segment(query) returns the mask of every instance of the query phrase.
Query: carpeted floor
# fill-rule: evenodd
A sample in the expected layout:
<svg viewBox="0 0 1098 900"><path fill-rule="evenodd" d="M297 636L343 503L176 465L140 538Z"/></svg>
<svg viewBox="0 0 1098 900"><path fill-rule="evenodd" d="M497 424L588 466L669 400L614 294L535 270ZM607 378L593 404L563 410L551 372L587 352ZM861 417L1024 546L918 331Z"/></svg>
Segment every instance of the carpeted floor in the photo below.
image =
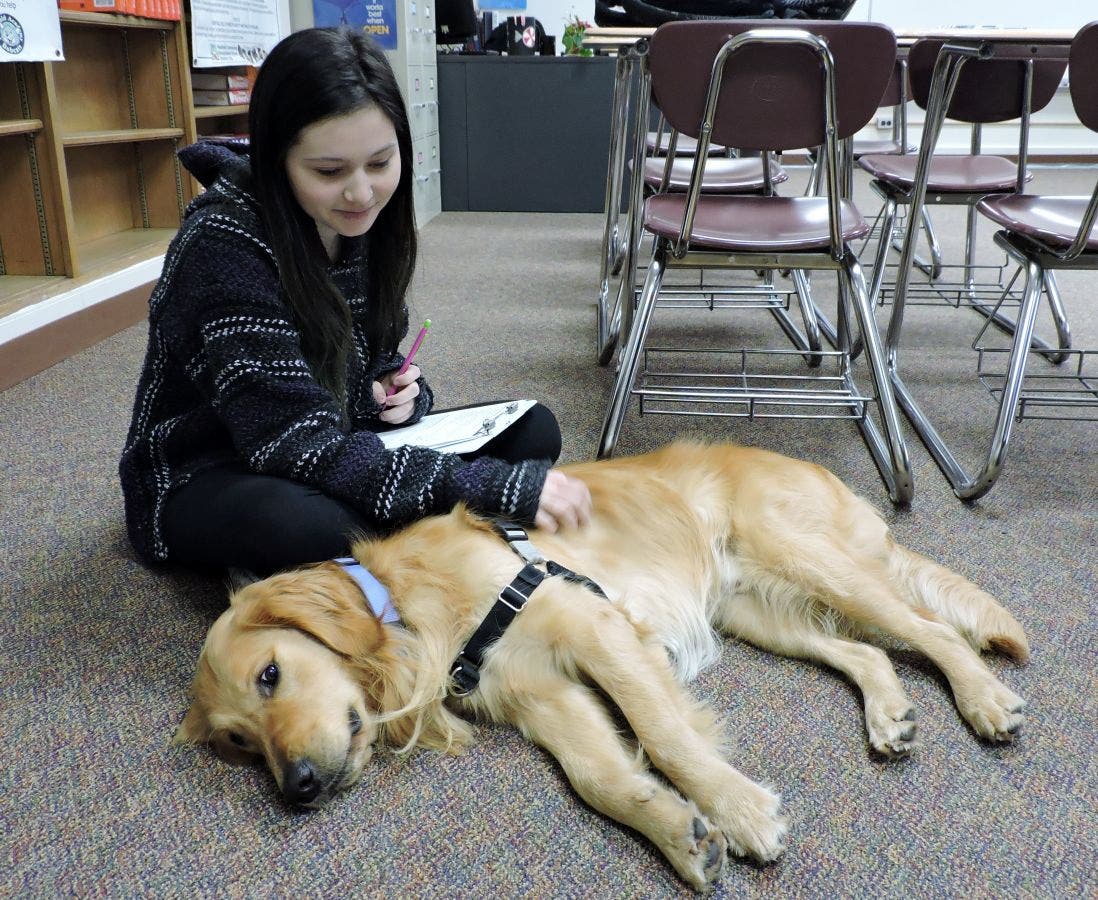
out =
<svg viewBox="0 0 1098 900"><path fill-rule="evenodd" d="M552 759L505 728L481 727L481 745L463 756L381 754L358 787L322 812L303 814L285 808L263 769L227 766L205 751L169 747L205 630L226 601L217 581L142 568L125 543L116 471L146 331L138 325L0 395L0 580L6 613L0 626L0 723L5 743L0 894L15 897L100 896L658 897L687 893L651 845L580 804ZM1095 551L1098 468L1094 423L1020 422L1001 484L975 506L956 501L922 447L913 442L917 497L909 510L893 510L852 424L641 417L632 409L618 451L639 452L681 434L731 439L804 457L830 467L883 511L900 540L961 572L1001 598L1029 630L1034 658L1024 669L989 661L1029 703L1026 728L1015 746L993 748L976 739L956 714L943 678L911 651L891 654L919 713L922 746L908 762L888 763L870 757L856 692L832 672L733 643L693 687L727 719L731 759L745 772L781 789L791 825L788 852L770 868L732 861L716 891L719 896L1068 898L1095 894L1098 761L1093 749L1098 712ZM594 364L594 300L602 219L600 215L444 214L426 227L411 317L434 322L420 360L444 406L507 395L536 397L552 405L563 424L568 460L593 455L611 375ZM970 341L980 322L971 311L938 307L914 309L908 320L910 379L966 460L978 452L994 407L975 379ZM765 312L656 314L668 339L783 340ZM1093 273L1061 279L1079 347L1098 347ZM1094 173L1042 172L1042 186L1089 193ZM944 213L935 222L955 255L960 222Z"/></svg>

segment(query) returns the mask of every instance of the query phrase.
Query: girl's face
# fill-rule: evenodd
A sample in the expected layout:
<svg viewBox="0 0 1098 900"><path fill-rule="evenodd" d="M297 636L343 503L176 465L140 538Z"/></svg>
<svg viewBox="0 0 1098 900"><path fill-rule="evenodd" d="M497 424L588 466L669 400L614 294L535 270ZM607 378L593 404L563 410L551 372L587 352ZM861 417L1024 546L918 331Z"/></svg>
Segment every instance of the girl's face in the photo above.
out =
<svg viewBox="0 0 1098 900"><path fill-rule="evenodd" d="M303 129L287 154L286 163L287 175L297 202L315 222L323 244L330 258L336 258L340 236L355 237L367 233L397 188L401 173L401 164L396 132L390 119L378 105L372 105L347 114L319 121Z"/></svg>

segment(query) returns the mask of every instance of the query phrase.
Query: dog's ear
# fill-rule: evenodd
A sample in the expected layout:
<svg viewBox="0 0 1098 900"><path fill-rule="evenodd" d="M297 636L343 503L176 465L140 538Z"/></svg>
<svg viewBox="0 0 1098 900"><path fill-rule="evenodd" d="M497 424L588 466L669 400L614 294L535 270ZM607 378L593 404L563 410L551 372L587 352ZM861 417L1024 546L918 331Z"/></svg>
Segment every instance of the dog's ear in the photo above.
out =
<svg viewBox="0 0 1098 900"><path fill-rule="evenodd" d="M258 576L249 570L238 568L230 568L228 571L228 586L230 594L230 604L238 592L249 585L257 582L261 580Z"/></svg>
<svg viewBox="0 0 1098 900"><path fill-rule="evenodd" d="M308 568L280 574L252 585L237 595L234 605L239 611L242 625L258 627L288 627L297 629L313 637L341 656L355 658L380 646L385 640L384 630L379 620L368 607L357 584L336 563L322 563Z"/></svg>
<svg viewBox="0 0 1098 900"><path fill-rule="evenodd" d="M184 718L172 738L172 745L188 745L199 744L208 742L211 736L211 728L204 705L195 700L189 708Z"/></svg>

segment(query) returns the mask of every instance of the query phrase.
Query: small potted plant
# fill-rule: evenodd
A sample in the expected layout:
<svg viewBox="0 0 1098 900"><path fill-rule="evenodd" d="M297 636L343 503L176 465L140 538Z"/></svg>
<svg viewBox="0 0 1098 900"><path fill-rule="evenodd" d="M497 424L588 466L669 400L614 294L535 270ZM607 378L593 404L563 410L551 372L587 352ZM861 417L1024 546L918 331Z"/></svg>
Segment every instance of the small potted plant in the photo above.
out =
<svg viewBox="0 0 1098 900"><path fill-rule="evenodd" d="M562 40L565 55L574 56L584 56L588 57L593 55L591 48L582 46L587 29L591 28L591 24L583 20L573 12L572 18L565 24Z"/></svg>

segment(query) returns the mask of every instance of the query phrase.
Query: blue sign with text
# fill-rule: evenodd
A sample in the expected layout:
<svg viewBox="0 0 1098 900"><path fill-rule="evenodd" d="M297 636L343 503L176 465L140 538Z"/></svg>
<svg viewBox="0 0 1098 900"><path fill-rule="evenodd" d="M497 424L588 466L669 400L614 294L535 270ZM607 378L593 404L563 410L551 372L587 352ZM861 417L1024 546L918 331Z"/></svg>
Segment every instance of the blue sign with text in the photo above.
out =
<svg viewBox="0 0 1098 900"><path fill-rule="evenodd" d="M398 33L395 0L313 0L314 23L319 27L344 26L360 29L374 39L382 49L395 50L398 46Z"/></svg>

